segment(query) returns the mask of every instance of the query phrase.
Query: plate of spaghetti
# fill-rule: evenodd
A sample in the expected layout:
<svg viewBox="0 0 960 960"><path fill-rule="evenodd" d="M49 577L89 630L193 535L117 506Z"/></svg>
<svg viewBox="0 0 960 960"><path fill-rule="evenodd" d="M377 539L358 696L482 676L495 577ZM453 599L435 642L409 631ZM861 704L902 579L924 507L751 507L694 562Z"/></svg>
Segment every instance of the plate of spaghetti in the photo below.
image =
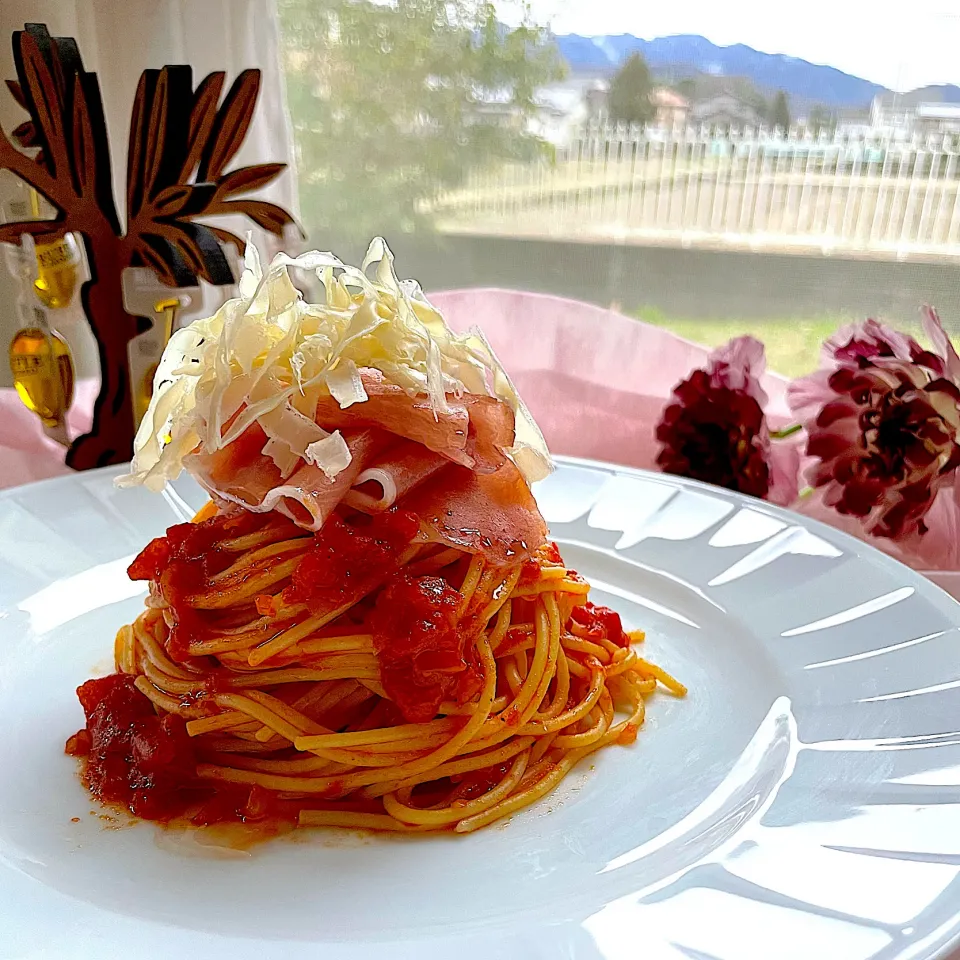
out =
<svg viewBox="0 0 960 960"><path fill-rule="evenodd" d="M0 957L155 957L201 948L208 957L606 957L882 957L942 956L958 931L959 682L954 656L959 607L919 576L837 532L748 498L682 480L550 455L535 422L481 330L454 331L413 282L398 280L390 251L377 239L359 268L317 251L262 266L250 245L238 297L174 335L163 356L131 464L6 491L0 506ZM315 272L323 295L310 304L293 284L299 270Z"/></svg>

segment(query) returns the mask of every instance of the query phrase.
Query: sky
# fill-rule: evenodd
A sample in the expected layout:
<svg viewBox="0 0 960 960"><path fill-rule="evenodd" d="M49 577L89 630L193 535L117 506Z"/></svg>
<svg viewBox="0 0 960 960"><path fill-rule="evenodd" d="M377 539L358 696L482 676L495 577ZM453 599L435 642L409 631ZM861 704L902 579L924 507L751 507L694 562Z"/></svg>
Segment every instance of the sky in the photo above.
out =
<svg viewBox="0 0 960 960"><path fill-rule="evenodd" d="M535 21L550 24L555 33L577 33L587 36L629 33L648 39L673 34L700 34L720 46L741 42L767 53L780 53L832 66L899 91L936 83L960 83L960 0L529 0ZM509 20L516 0L498 0L502 18Z"/></svg>

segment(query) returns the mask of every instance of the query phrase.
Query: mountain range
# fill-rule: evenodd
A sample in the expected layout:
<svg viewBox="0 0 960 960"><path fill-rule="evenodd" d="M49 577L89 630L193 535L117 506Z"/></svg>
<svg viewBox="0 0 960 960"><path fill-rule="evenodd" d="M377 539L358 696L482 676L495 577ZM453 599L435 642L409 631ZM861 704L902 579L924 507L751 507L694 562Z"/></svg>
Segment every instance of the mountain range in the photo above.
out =
<svg viewBox="0 0 960 960"><path fill-rule="evenodd" d="M575 34L555 36L558 48L574 74L590 73L600 76L612 74L634 52L640 52L656 76L677 80L685 76L708 75L723 77L746 77L760 90L768 93L782 88L796 103L819 103L835 109L867 107L876 95L889 92L885 87L835 68L780 54L763 53L743 44L719 46L699 35L675 35L646 40L630 35L585 37ZM904 96L906 102L933 101L960 103L960 87L953 85L923 87Z"/></svg>

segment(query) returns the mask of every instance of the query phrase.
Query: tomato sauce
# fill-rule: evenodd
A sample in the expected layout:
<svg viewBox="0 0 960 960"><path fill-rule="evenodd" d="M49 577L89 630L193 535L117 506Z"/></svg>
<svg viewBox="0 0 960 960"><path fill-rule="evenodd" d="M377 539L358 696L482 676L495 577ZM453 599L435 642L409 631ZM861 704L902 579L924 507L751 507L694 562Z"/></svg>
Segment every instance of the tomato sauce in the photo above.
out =
<svg viewBox="0 0 960 960"><path fill-rule="evenodd" d="M167 640L167 651L172 659L181 662L187 658L189 642L209 636L215 621L213 615L192 609L184 600L209 586L210 578L221 572L237 559L237 554L222 549L222 542L257 531L269 521L268 517L243 510L227 514L222 514L200 523L187 523L171 526L164 536L153 539L127 568L131 580L148 580L155 583L164 599L171 607L175 620Z"/></svg>
<svg viewBox="0 0 960 960"><path fill-rule="evenodd" d="M216 784L196 778L198 756L183 719L175 714L158 715L151 701L136 688L133 677L121 673L85 682L77 691L86 719L86 726L66 742L66 753L84 759L84 781L93 796L106 803L122 807L139 818L167 823L189 814L191 823L202 826L224 823L255 823L293 821L296 812L259 786Z"/></svg>
<svg viewBox="0 0 960 960"><path fill-rule="evenodd" d="M419 530L419 521L413 513L391 510L375 516L358 515L347 521L336 514L331 515L314 537L312 544L291 577L291 584L284 592L284 600L291 603L304 603L325 609L333 609L364 595L396 571L401 555Z"/></svg>
<svg viewBox="0 0 960 960"><path fill-rule="evenodd" d="M77 692L86 717L86 727L68 742L67 751L86 756L85 778L91 794L106 802L122 805L142 819L166 820L181 814L197 797L192 787L196 766L196 757L182 718L175 715L157 716L152 703L134 686L134 678L122 673L85 682Z"/></svg>
<svg viewBox="0 0 960 960"><path fill-rule="evenodd" d="M408 723L425 722L435 717L441 702L448 698L463 704L477 693L482 685L474 647L458 629L458 609L462 596L441 577L431 576L413 577L398 575L380 593L369 621L384 688L397 705Z"/></svg>
<svg viewBox="0 0 960 960"><path fill-rule="evenodd" d="M533 585L539 578L542 563L557 564L562 564L563 561L556 542L547 542L536 550L534 558L523 562L521 569L521 573L518 583L518 587L528 587Z"/></svg>
<svg viewBox="0 0 960 960"><path fill-rule="evenodd" d="M588 602L580 606L574 608L571 614L571 619L585 629L587 636L593 639L600 639L605 638L622 647L628 647L631 643L630 639L623 630L620 616L609 607L597 605Z"/></svg>

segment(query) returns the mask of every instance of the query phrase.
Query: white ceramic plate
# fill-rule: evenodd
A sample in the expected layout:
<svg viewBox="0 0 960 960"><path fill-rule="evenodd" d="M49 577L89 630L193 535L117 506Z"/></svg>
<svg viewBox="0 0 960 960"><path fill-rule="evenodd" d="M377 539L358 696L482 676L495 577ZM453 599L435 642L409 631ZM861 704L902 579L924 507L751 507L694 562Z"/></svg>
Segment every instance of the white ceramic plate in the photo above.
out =
<svg viewBox="0 0 960 960"><path fill-rule="evenodd" d="M465 837L399 838L311 832L263 846L247 859L197 858L169 848L161 832L146 823L112 830L96 815L61 745L82 721L73 689L92 673L109 671L113 635L142 605L142 589L125 578L126 563L149 539L198 509L204 498L190 481L164 496L113 489L111 469L11 490L0 496L0 957L104 960L187 956L257 960L316 957L490 960L497 958L764 960L942 957L960 929L960 606L916 574L837 532L752 500L676 479L579 461L565 461L536 492L567 561L593 581L598 598L620 610L628 626L647 629L649 653L690 686L685 702L658 695L635 747L606 749L550 797L507 822Z"/></svg>

